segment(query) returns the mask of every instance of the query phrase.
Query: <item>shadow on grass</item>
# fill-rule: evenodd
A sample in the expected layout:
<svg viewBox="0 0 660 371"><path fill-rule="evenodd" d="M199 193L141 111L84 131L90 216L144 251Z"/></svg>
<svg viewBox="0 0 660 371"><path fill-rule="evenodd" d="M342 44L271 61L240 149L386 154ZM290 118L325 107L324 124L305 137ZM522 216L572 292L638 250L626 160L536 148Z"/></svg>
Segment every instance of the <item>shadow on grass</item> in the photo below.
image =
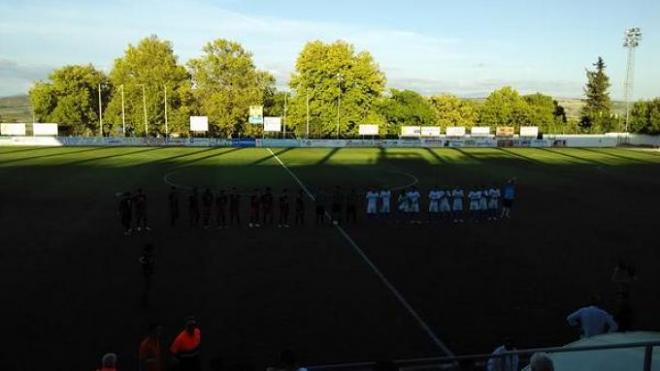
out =
<svg viewBox="0 0 660 371"><path fill-rule="evenodd" d="M530 162L537 165L547 165L547 164L543 162L528 156L523 155L507 149L503 148L497 148L497 150L506 154L510 157L512 157L528 162Z"/></svg>
<svg viewBox="0 0 660 371"><path fill-rule="evenodd" d="M27 157L23 158L9 160L0 162L0 164L14 163L17 162L32 160L43 158L47 158L59 156L64 156L72 154L77 154L94 151L104 150L111 149L117 147L96 147L92 148L88 148L81 150L73 151L69 151L62 153L55 153L44 155Z"/></svg>
<svg viewBox="0 0 660 371"><path fill-rule="evenodd" d="M277 152L273 152L276 154L274 155L270 154L251 163L248 165L258 165L271 159L275 159L275 156L279 156L294 149L293 147L289 147L287 148L281 149Z"/></svg>
<svg viewBox="0 0 660 371"><path fill-rule="evenodd" d="M317 165L321 165L326 163L341 149L338 147L333 147L332 150L321 159L317 162Z"/></svg>
<svg viewBox="0 0 660 371"><path fill-rule="evenodd" d="M556 150L547 148L535 148L538 150L545 151L549 153L551 153L555 155L559 155L573 159L582 162L582 163L587 162L597 166L609 166L609 164L592 159L590 159L573 155L566 153L563 151Z"/></svg>
<svg viewBox="0 0 660 371"><path fill-rule="evenodd" d="M222 151L218 153L215 153L201 157L182 162L182 163L169 169L171 171L177 170L179 169L188 167L195 163L211 158L215 157L219 157L225 155L242 150L242 148L234 148L228 149L228 151L226 147L218 147L214 148L209 148L209 149L197 152L196 153L219 151ZM182 157L180 156L174 156L177 157Z"/></svg>
<svg viewBox="0 0 660 371"><path fill-rule="evenodd" d="M425 149L430 155L436 159L438 163L447 164L449 163L446 159L440 156L437 152L432 149L428 147L425 148Z"/></svg>
<svg viewBox="0 0 660 371"><path fill-rule="evenodd" d="M621 154L615 154L605 150L600 150L589 148L578 148L581 150L590 152L601 155L604 155L624 160L629 161L637 162L639 163L652 164L656 165L659 163L652 161L650 161L632 157L620 155Z"/></svg>
<svg viewBox="0 0 660 371"><path fill-rule="evenodd" d="M6 151L0 152L0 155L9 155L22 152L26 152L31 151L48 149L55 148L59 148L61 147L57 147L43 146L45 147L27 148L22 148L22 149Z"/></svg>

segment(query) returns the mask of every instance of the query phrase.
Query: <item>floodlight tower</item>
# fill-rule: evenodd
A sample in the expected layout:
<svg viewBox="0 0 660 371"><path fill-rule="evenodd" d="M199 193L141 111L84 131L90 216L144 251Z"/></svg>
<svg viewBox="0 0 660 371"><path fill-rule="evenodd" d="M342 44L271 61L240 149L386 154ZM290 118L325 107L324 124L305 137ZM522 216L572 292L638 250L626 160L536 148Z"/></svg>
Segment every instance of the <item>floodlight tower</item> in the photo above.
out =
<svg viewBox="0 0 660 371"><path fill-rule="evenodd" d="M634 75L634 57L635 49L639 44L642 37L641 31L639 27L633 27L626 30L623 46L628 49L626 76L624 86L624 95L626 106L626 120L625 131L628 132L630 104L630 99L632 95Z"/></svg>

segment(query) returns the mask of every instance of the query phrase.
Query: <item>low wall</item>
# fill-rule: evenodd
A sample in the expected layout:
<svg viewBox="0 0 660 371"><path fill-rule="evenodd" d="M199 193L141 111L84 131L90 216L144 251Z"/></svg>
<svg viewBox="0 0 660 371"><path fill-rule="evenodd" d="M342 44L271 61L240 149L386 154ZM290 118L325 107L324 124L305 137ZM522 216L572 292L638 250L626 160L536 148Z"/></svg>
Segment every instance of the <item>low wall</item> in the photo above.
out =
<svg viewBox="0 0 660 371"><path fill-rule="evenodd" d="M435 138L383 139L267 139L241 138L228 139L210 138L175 138L167 139L163 138L109 137L42 137L24 136L0 137L0 146L180 146L203 147L354 147L402 148L419 147L429 148L484 147L613 147L624 144L650 146L660 146L660 136L654 136L630 134L609 133L604 135L545 135L543 139L535 139L514 137L507 139L491 137L473 137L453 138L442 136Z"/></svg>

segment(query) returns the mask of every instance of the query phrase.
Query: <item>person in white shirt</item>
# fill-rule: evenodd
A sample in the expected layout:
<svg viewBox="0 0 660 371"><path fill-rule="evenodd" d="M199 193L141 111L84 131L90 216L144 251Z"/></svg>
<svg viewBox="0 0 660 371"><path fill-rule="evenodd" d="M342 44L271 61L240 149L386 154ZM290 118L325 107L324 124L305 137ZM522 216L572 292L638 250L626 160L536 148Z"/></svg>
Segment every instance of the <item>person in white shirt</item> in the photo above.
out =
<svg viewBox="0 0 660 371"><path fill-rule="evenodd" d="M369 189L366 195L367 203L367 208L366 212L368 217L372 217L376 215L378 211L377 207L378 201L380 197L378 192L372 189Z"/></svg>
<svg viewBox="0 0 660 371"><path fill-rule="evenodd" d="M499 204L499 200L501 195L499 188L493 187L488 192L489 197L488 200L489 220L496 220L498 215Z"/></svg>
<svg viewBox="0 0 660 371"><path fill-rule="evenodd" d="M420 210L420 201L421 195L415 187L411 187L409 191L406 194L409 204L409 212L411 216L414 220L414 222L419 222L418 217Z"/></svg>
<svg viewBox="0 0 660 371"><path fill-rule="evenodd" d="M488 203L489 199L490 191L489 189L484 187L481 191L482 196L479 202L479 207L481 216L479 217L482 219L486 219L488 216Z"/></svg>
<svg viewBox="0 0 660 371"><path fill-rule="evenodd" d="M389 215L390 211L391 197L391 192L392 191L383 189L384 190L381 190L379 194L380 200L380 208L379 212L384 216L385 216Z"/></svg>
<svg viewBox="0 0 660 371"><path fill-rule="evenodd" d="M469 205L469 209L472 221L478 221L479 219L480 201L482 197L482 192L479 190L473 190L468 193Z"/></svg>
<svg viewBox="0 0 660 371"><path fill-rule="evenodd" d="M455 224L456 223L463 222L463 204L464 190L456 188L451 192L452 198L452 211Z"/></svg>
<svg viewBox="0 0 660 371"><path fill-rule="evenodd" d="M529 368L530 371L554 371L554 364L551 358L545 353L534 353L530 359L530 363Z"/></svg>
<svg viewBox="0 0 660 371"><path fill-rule="evenodd" d="M440 200L439 205L440 203L440 211L444 220L448 219L449 215L451 211L450 201L449 200L451 196L451 191L447 190L446 191L440 190L439 189L438 194Z"/></svg>
<svg viewBox="0 0 660 371"><path fill-rule="evenodd" d="M616 332L618 329L618 325L614 320L612 316L604 310L598 307L600 300L599 296L593 296L591 299L591 305L579 309L568 316L567 319L568 324L573 327L580 326L582 337L586 337L586 338L610 332Z"/></svg>
<svg viewBox="0 0 660 371"><path fill-rule="evenodd" d="M519 371L519 356L514 354L515 355L505 355L497 357L493 357L489 358L486 366L487 371ZM507 352L514 351L517 349L514 347L512 339L507 338L502 346L496 348L492 354L494 356L501 355Z"/></svg>
<svg viewBox="0 0 660 371"><path fill-rule="evenodd" d="M409 204L406 192L405 190L401 190L398 192L397 205L398 216L399 222L404 221L408 216Z"/></svg>
<svg viewBox="0 0 660 371"><path fill-rule="evenodd" d="M440 193L440 191L436 188L432 188L428 194L429 202L428 210L429 214L429 220L433 220L437 219L437 215L439 211Z"/></svg>

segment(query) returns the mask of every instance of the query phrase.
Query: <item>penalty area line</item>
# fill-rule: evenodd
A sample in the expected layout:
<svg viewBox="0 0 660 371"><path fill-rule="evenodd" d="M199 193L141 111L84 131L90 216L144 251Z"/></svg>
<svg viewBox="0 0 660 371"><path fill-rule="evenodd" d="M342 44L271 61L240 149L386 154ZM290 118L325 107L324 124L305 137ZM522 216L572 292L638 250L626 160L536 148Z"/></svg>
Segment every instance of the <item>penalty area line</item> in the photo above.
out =
<svg viewBox="0 0 660 371"><path fill-rule="evenodd" d="M431 339L436 346L448 356L454 356L453 352L443 343L426 322L408 302L398 290L364 252L343 228L342 225L333 225L337 230L351 246L355 251L390 291L403 307L404 307ZM311 200L315 201L315 197L300 179L296 175L293 171L289 169L279 157L270 148L268 150L275 160L281 165L303 190Z"/></svg>

